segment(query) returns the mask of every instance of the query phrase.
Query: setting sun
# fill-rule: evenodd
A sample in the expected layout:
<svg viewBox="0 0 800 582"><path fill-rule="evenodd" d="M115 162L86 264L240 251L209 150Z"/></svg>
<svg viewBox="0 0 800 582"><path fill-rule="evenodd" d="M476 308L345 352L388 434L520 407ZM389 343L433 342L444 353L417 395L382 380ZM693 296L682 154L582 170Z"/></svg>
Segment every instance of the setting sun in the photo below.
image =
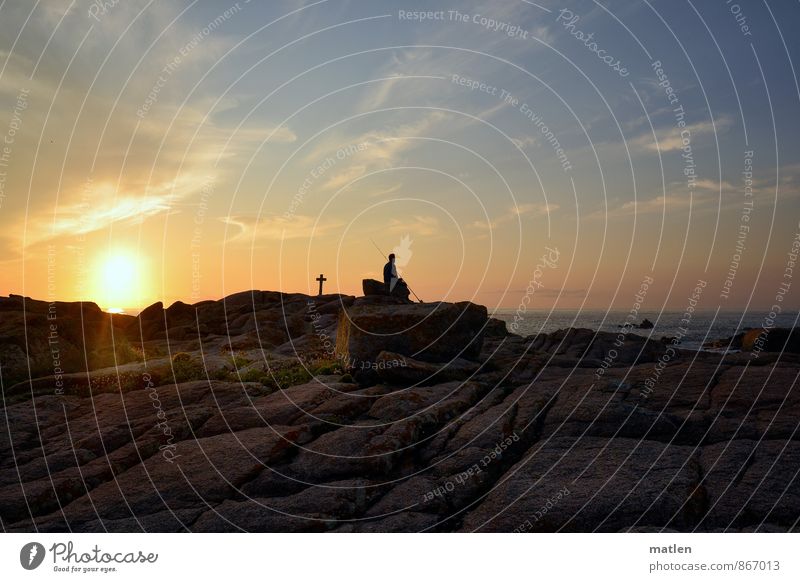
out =
<svg viewBox="0 0 800 582"><path fill-rule="evenodd" d="M102 258L98 271L99 277L95 294L101 307L106 310L113 313L122 313L126 307L137 306L141 298L141 287L142 267L140 259L134 254L123 251L112 251Z"/></svg>

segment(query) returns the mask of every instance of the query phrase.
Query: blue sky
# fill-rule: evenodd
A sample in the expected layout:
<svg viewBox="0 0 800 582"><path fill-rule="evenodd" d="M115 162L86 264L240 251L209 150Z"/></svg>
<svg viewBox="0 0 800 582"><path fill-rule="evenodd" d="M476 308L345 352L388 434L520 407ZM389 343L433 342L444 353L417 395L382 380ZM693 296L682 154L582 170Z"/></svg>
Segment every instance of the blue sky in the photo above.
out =
<svg viewBox="0 0 800 582"><path fill-rule="evenodd" d="M368 239L390 250L405 236L413 241L405 275L426 298L473 299L494 307L518 306L547 247L560 250L559 264L546 272L529 305L536 307L628 307L643 277L653 275L652 307L681 308L698 279L708 281L703 308L770 307L798 226L798 125L800 98L796 79L798 4L746 2L430 2L330 1L314 2L106 2L34 2L7 0L0 8L0 95L10 124L22 89L29 90L0 211L7 268L2 283L6 291L44 296L48 244L58 249L59 291L66 299L84 295L108 303L92 269L110 253L132 255L140 282L134 296L114 298L127 304L209 298L248 288L311 291L318 272L325 271L333 290L356 294L362 277L379 276L381 260ZM752 198L745 196L742 171L752 150ZM675 96L672 104L654 69L657 60ZM695 179L687 179L687 146ZM754 203L744 223L743 203ZM427 10L424 21L407 14ZM741 253L732 279L729 265Z"/></svg>

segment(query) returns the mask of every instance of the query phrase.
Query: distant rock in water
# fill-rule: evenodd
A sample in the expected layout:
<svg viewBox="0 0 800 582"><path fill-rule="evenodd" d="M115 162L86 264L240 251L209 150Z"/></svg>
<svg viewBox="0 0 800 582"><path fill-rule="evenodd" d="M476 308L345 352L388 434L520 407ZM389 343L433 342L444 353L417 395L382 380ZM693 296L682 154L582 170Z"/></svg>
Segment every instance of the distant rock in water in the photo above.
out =
<svg viewBox="0 0 800 582"><path fill-rule="evenodd" d="M641 323L637 324L623 325L619 325L616 327L621 328L628 327L636 329L651 329L655 326L648 318L644 318Z"/></svg>

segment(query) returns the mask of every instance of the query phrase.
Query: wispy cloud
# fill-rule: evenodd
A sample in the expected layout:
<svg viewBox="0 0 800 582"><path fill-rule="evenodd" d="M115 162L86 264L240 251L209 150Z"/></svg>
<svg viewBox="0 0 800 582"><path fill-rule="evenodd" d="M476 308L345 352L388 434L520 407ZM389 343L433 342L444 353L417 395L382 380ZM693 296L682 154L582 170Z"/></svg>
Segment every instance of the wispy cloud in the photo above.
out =
<svg viewBox="0 0 800 582"><path fill-rule="evenodd" d="M294 239L308 239L324 236L333 231L341 228L344 223L336 220L318 222L316 217L296 214L290 217L286 217L282 215L270 215L259 217L247 214L225 216L221 221L235 228L233 234L229 237L229 241L287 240Z"/></svg>
<svg viewBox="0 0 800 582"><path fill-rule="evenodd" d="M643 148L650 151L657 151L666 152L680 150L684 145L684 137L680 134L687 129L689 142L692 145L699 137L704 139L711 135L727 131L733 124L731 117L722 117L714 122L708 121L703 121L687 125L684 130L673 127L657 131L655 141L651 131L629 141L629 147L634 150Z"/></svg>
<svg viewBox="0 0 800 582"><path fill-rule="evenodd" d="M391 219L387 231L393 234L413 234L417 236L425 236L429 237L441 234L442 230L439 221L436 217L428 216L413 215L403 219L395 218Z"/></svg>
<svg viewBox="0 0 800 582"><path fill-rule="evenodd" d="M342 130L317 142L310 152L304 158L305 164L310 167L317 166L321 161L331 157L337 150L358 144L360 148L345 161L337 163L335 171L322 185L322 189L329 191L336 190L364 175L379 170L394 167L401 163L404 155L423 141L413 138L430 136L431 131L448 118L447 114L437 111L431 111L424 114L415 121L407 123L402 123L379 130L373 130L351 135Z"/></svg>
<svg viewBox="0 0 800 582"><path fill-rule="evenodd" d="M559 209L559 205L543 203L523 203L510 208L503 214L489 221L474 221L470 226L480 229L485 230L495 229L504 224L522 217L533 218L542 216L546 216L553 213Z"/></svg>

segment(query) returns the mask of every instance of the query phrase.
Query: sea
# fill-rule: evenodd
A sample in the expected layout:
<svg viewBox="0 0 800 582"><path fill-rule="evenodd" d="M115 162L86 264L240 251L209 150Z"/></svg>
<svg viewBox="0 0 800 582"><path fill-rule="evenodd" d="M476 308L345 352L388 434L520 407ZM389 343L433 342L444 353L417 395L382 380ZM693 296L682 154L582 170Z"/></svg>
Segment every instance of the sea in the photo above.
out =
<svg viewBox="0 0 800 582"><path fill-rule="evenodd" d="M686 331L679 346L685 349L700 350L704 343L715 340L727 339L743 331L768 326L792 328L798 324L798 311L793 311L779 314L772 321L768 310L762 311L754 310L748 313L728 311L694 311L688 326L681 322L685 316L683 311L639 312L634 323L639 323L645 318L650 320L655 326L651 329L633 329L628 332L656 339L679 336L681 332L680 328L684 327ZM546 333L571 327L578 328L585 328L597 331L617 332L628 319L629 311L603 310L529 310L519 314L517 334L524 336ZM498 309L492 316L506 321L508 330L518 314L516 309Z"/></svg>

